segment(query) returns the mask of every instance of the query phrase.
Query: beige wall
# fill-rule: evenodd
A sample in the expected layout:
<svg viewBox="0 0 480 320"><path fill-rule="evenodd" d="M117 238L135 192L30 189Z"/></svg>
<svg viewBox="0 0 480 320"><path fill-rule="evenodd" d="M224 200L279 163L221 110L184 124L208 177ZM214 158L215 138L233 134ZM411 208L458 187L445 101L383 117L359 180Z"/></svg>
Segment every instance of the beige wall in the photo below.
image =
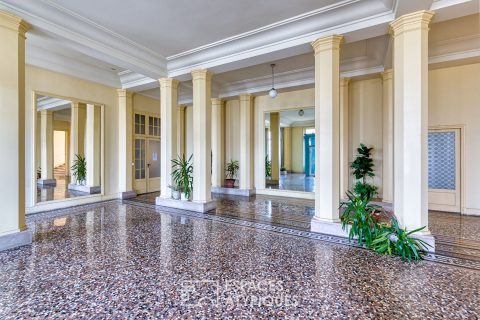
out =
<svg viewBox="0 0 480 320"><path fill-rule="evenodd" d="M185 110L185 155L187 159L193 154L193 106L187 106Z"/></svg>
<svg viewBox="0 0 480 320"><path fill-rule="evenodd" d="M367 80L354 81L350 82L349 89L349 135L348 139L349 143L349 162L352 162L356 154L356 150L360 143L364 143L369 147L374 147L373 157L374 161L375 176L373 183L378 189L380 195L382 192L382 152L383 148L382 135L382 124L383 120L382 113L382 102L383 90L381 77ZM354 177L350 175L349 182L350 188L354 183Z"/></svg>
<svg viewBox="0 0 480 320"><path fill-rule="evenodd" d="M37 115L34 109L33 100L33 92L35 91L65 98L75 98L85 102L89 102L104 105L105 119L105 130L104 151L105 173L104 190L106 196L115 196L118 192L118 163L117 156L118 150L117 131L118 133L117 94L116 89L88 81L28 65L26 68L26 99L25 103L26 111L26 187L27 191L26 198L27 207L32 207L36 196L35 177L35 156L34 131L37 126L36 121Z"/></svg>
<svg viewBox="0 0 480 320"><path fill-rule="evenodd" d="M159 100L138 94L134 94L133 97L133 107L134 111L141 112L151 113L157 115L159 118L160 114L160 104Z"/></svg>
<svg viewBox="0 0 480 320"><path fill-rule="evenodd" d="M304 141L303 137L304 133L304 127L291 127L291 135L292 142L291 146L292 154L291 158L292 160L292 172L297 173L304 173Z"/></svg>
<svg viewBox="0 0 480 320"><path fill-rule="evenodd" d="M465 179L464 183L465 189L464 195L465 203L462 204L465 213L480 215L480 166L478 165L480 162L480 63L468 65L434 70L429 71L429 126L464 126L465 129L462 137L465 144L464 152L465 156L464 163Z"/></svg>
<svg viewBox="0 0 480 320"><path fill-rule="evenodd" d="M65 164L66 157L66 139L66 132L64 131L54 131L54 142L53 146L54 150L54 167L56 167L60 165Z"/></svg>

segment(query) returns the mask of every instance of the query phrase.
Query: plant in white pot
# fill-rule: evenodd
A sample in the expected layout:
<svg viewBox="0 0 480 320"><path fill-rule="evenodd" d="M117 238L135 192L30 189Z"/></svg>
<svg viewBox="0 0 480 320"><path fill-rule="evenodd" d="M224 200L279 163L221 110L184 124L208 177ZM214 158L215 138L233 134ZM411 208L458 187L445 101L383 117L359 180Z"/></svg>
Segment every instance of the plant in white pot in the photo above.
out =
<svg viewBox="0 0 480 320"><path fill-rule="evenodd" d="M180 200L181 198L181 188L176 185L171 185L167 186L171 189L171 195L174 200Z"/></svg>
<svg viewBox="0 0 480 320"><path fill-rule="evenodd" d="M181 200L189 200L191 194L193 182L193 166L191 162L193 154L187 160L184 155L182 156L178 156L177 159L172 159L172 177L173 183L177 186L178 190L181 190Z"/></svg>
<svg viewBox="0 0 480 320"><path fill-rule="evenodd" d="M226 171L225 187L228 188L234 188L235 182L236 181L235 177L236 177L239 170L239 162L236 160L232 160L226 164L225 173Z"/></svg>

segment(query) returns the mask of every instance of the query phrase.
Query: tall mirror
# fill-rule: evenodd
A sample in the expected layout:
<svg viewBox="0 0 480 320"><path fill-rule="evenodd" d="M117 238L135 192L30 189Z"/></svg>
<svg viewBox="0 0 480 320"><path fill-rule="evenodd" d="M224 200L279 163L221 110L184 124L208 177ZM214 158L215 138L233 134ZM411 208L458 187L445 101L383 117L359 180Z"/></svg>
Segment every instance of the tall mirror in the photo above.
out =
<svg viewBox="0 0 480 320"><path fill-rule="evenodd" d="M315 184L315 110L313 106L310 108L298 109L285 111L271 112L265 114L265 160L266 188L295 191L310 192L314 192Z"/></svg>
<svg viewBox="0 0 480 320"><path fill-rule="evenodd" d="M101 193L101 146L102 106L93 104L67 100L51 96L36 94L36 109L37 113L35 166L36 172L37 203L55 200L61 200L92 195Z"/></svg>

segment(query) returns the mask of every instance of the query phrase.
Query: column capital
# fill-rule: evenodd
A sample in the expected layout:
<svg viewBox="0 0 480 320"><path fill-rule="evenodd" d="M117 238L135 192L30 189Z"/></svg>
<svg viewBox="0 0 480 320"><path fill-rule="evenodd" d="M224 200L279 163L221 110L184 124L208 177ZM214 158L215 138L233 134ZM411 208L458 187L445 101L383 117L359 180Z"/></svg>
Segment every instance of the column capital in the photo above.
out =
<svg viewBox="0 0 480 320"><path fill-rule="evenodd" d="M381 71L382 80L384 81L393 79L393 69L385 69L382 73Z"/></svg>
<svg viewBox="0 0 480 320"><path fill-rule="evenodd" d="M351 78L349 77L342 77L344 78L340 78L340 85L341 87L345 87L348 86L351 80Z"/></svg>
<svg viewBox="0 0 480 320"><path fill-rule="evenodd" d="M52 111L49 109L44 109L40 111L42 115L53 116L53 111Z"/></svg>
<svg viewBox="0 0 480 320"><path fill-rule="evenodd" d="M341 35L332 35L328 36L322 37L311 43L315 53L316 54L322 51L331 50L338 50L343 42L344 37Z"/></svg>
<svg viewBox="0 0 480 320"><path fill-rule="evenodd" d="M220 98L211 98L212 106L214 105L221 106L223 105L224 100Z"/></svg>
<svg viewBox="0 0 480 320"><path fill-rule="evenodd" d="M185 110L187 106L185 105L178 105L177 108L178 110L183 111Z"/></svg>
<svg viewBox="0 0 480 320"><path fill-rule="evenodd" d="M127 90L125 89L117 89L117 93L118 97L132 98L133 97L135 93Z"/></svg>
<svg viewBox="0 0 480 320"><path fill-rule="evenodd" d="M252 94L246 93L242 93L244 94L239 94L239 100L242 101L250 101L252 100L254 96Z"/></svg>
<svg viewBox="0 0 480 320"><path fill-rule="evenodd" d="M212 73L209 71L205 69L198 69L191 71L192 79L193 81L198 80L210 80L212 76Z"/></svg>
<svg viewBox="0 0 480 320"><path fill-rule="evenodd" d="M29 24L22 19L16 16L4 11L0 11L0 26L5 27L14 31L18 32L21 36L25 37L25 33L32 27Z"/></svg>
<svg viewBox="0 0 480 320"><path fill-rule="evenodd" d="M428 30L429 24L432 18L435 13L432 11L423 10L403 15L390 23L390 32L394 38L395 37L404 33L405 32L422 29Z"/></svg>
<svg viewBox="0 0 480 320"><path fill-rule="evenodd" d="M179 83L179 81L175 79L171 78L161 78L157 81L159 81L160 87L170 87L175 89L178 87Z"/></svg>

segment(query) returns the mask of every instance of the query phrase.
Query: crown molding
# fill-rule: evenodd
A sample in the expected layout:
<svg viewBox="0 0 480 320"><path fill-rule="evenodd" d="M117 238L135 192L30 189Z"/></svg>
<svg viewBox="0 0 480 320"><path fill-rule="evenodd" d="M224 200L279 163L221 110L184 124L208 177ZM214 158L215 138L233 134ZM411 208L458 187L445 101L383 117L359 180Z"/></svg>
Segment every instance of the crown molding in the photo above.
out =
<svg viewBox="0 0 480 320"><path fill-rule="evenodd" d="M393 8L387 8L384 2L377 0L373 1L342 1L339 5L326 9L318 10L234 37L173 56L167 57L168 63L169 77L181 77L198 68L205 68L220 72L228 71L239 67L235 63L241 60L247 60L250 65L257 64L259 56L288 50L287 56L299 54L299 50L303 52L311 51L310 43L320 37L335 34L345 34L347 41L356 41L379 35L385 34L388 23L392 21L394 17Z"/></svg>
<svg viewBox="0 0 480 320"><path fill-rule="evenodd" d="M37 105L37 111L56 109L51 111L56 111L69 108L71 105L71 101L69 101L53 97L48 97L46 96L41 99L38 100ZM69 105L66 107L64 106Z"/></svg>
<svg viewBox="0 0 480 320"><path fill-rule="evenodd" d="M24 1L0 0L0 8L10 12L22 18L36 28L76 44L78 51L87 53L93 57L109 62L126 69L134 70L140 73L148 75L155 78L159 78L166 75L166 59L151 50L140 45L131 40L124 37L52 2L47 0L33 1Z"/></svg>
<svg viewBox="0 0 480 320"><path fill-rule="evenodd" d="M40 47L31 46L30 49L26 53L26 64L60 73L92 82L115 88L120 88L120 82L117 75L113 72L102 69L97 66L91 65L53 51Z"/></svg>
<svg viewBox="0 0 480 320"><path fill-rule="evenodd" d="M118 73L122 89L131 89L135 91L139 91L146 90L158 87L158 80L153 79L136 72L129 70L125 70Z"/></svg>

